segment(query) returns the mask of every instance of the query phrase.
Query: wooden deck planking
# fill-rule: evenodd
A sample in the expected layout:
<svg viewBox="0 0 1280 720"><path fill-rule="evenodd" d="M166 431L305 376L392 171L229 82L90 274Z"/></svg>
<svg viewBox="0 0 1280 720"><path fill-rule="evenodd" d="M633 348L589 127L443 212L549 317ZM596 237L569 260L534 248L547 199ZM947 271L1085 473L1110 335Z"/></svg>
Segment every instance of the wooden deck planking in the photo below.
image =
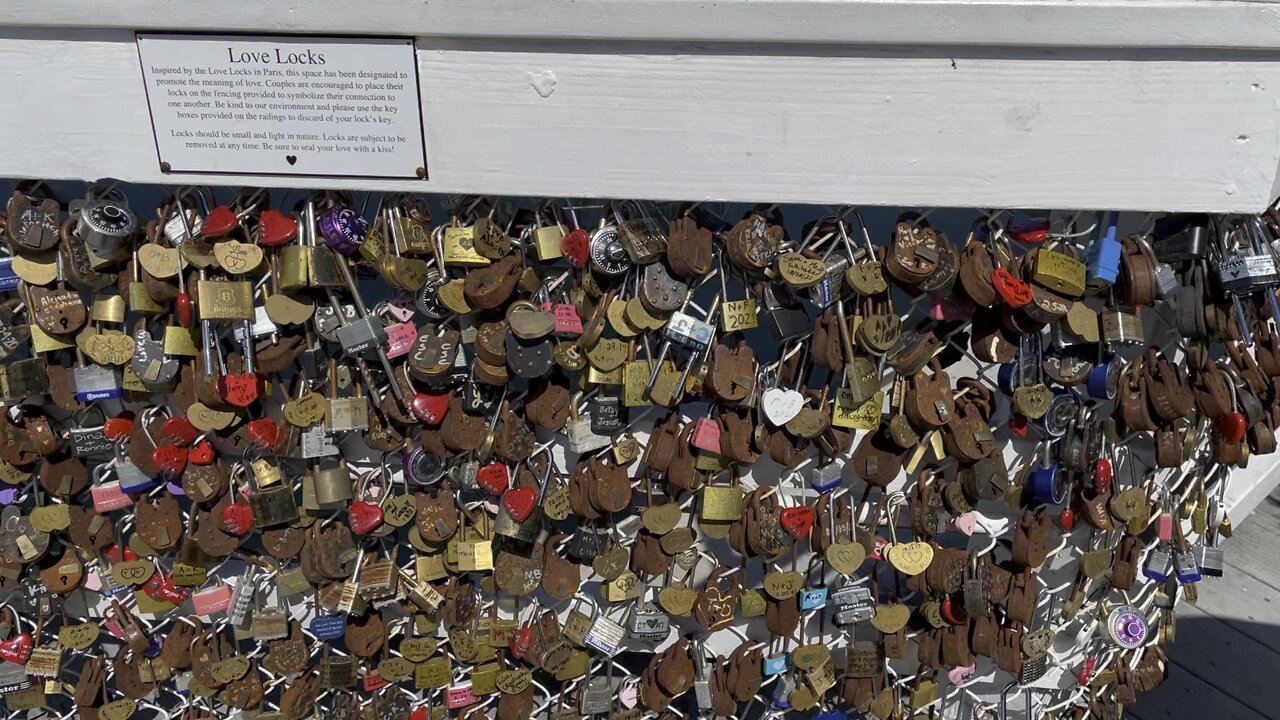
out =
<svg viewBox="0 0 1280 720"><path fill-rule="evenodd" d="M1159 689L1139 696L1139 702L1128 716L1149 720L1205 716L1225 719L1244 718L1280 718L1280 710L1270 702L1267 690L1274 682L1274 669L1280 665L1280 565L1274 561L1280 546L1280 492L1273 492L1224 544L1227 570L1223 578L1208 578L1199 584L1199 600L1197 606L1181 605L1176 640L1168 652L1172 666L1168 680Z"/></svg>

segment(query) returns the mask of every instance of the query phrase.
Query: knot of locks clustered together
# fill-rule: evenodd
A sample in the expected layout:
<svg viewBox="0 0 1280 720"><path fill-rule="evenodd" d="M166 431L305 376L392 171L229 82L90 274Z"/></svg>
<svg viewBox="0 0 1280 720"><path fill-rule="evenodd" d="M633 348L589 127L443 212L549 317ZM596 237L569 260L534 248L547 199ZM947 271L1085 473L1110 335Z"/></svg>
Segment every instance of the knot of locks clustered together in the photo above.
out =
<svg viewBox="0 0 1280 720"><path fill-rule="evenodd" d="M1227 469L1276 449L1280 363L1276 217L1140 216L1126 235L1115 213L976 212L960 245L915 211L873 228L850 206L789 229L775 205L716 212L707 206L456 198L441 219L421 196L298 192L181 188L152 208L132 207L122 186L93 186L59 199L45 183L21 183L8 202L2 227L0 364L0 692L9 711L106 720L209 717L402 719L801 717L816 720L970 717L1009 699L973 691L978 684L1019 690L1034 717L1109 718L1164 679L1177 601L1192 600L1202 575L1222 575Z"/></svg>

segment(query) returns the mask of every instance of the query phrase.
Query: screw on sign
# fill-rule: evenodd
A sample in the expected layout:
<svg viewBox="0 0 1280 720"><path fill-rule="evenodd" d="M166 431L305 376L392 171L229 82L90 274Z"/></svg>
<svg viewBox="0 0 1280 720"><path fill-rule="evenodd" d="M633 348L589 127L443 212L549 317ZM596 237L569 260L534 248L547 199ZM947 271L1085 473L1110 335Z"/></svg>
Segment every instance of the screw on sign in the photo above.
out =
<svg viewBox="0 0 1280 720"><path fill-rule="evenodd" d="M735 221L696 206L669 216L666 205L461 198L435 219L423 197L178 188L152 209L132 187L87 187L81 197L53 197L43 184L22 184L10 199L4 232L17 282L1 282L0 389L11 408L0 416L0 588L27 589L0 612L0 691L9 707L132 713L130 693L161 686L156 703L173 712L176 692L272 717L355 716L361 709L322 690L364 687L369 717L530 716L566 719L584 707L631 718L686 702L727 717L766 702L774 713L838 720L851 709L887 717L919 712L937 697L936 675L980 689L977 655L995 657L997 682L1038 682L1036 703L1062 719L1159 684L1157 645L1170 643L1177 602L1226 569L1220 540L1232 531L1222 507L1231 467L1276 450L1273 377L1280 377L1280 341L1265 322L1280 273L1264 247L1280 237L1272 217L1159 217L1146 235L1117 237L1114 213L1089 233L1069 214L979 210L953 235L911 212L879 225L844 207L810 224L788 223L789 208L755 207ZM1046 590L1037 573L1069 546L1082 554L1077 582ZM1100 641L1048 647L1074 617L1102 617ZM1187 352L1137 342L1147 318L1173 324ZM915 639L925 676L885 673L908 637ZM148 681L103 684L119 639L130 645L113 669ZM60 664L77 687L31 684ZM1212 283L1202 261L1227 256L1225 282ZM60 599L76 592L93 608L83 617ZM851 640L868 621L884 643ZM1013 558L997 564L993 547L1009 546ZM1068 611L1036 617L1045 600ZM1081 682L1045 684L1068 671ZM319 673L300 672L314 653Z"/></svg>

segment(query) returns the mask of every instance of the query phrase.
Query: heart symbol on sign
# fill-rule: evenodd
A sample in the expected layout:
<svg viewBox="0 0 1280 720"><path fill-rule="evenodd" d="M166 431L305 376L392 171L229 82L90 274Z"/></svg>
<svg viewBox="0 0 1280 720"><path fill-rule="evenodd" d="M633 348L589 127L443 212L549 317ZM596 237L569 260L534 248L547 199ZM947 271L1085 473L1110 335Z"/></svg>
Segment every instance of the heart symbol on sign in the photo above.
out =
<svg viewBox="0 0 1280 720"><path fill-rule="evenodd" d="M204 219L200 232L207 238L223 237L232 231L238 224L238 217L226 205L220 205L213 208Z"/></svg>
<svg viewBox="0 0 1280 720"><path fill-rule="evenodd" d="M814 522L814 512L810 507L806 506L784 508L780 514L780 522L784 529L793 537L798 540L808 535Z"/></svg>
<svg viewBox="0 0 1280 720"><path fill-rule="evenodd" d="M448 410L449 397L448 393L426 393L418 392L413 398L410 404L410 408L413 414L423 422L429 425L439 425L443 420Z"/></svg>
<svg viewBox="0 0 1280 720"><path fill-rule="evenodd" d="M537 502L537 493L532 487L510 488L502 495L502 505L510 517L517 522L521 522L528 518Z"/></svg>
<svg viewBox="0 0 1280 720"><path fill-rule="evenodd" d="M259 219L259 234L258 241L260 245L273 246L282 245L296 238L298 230L298 223L294 218L287 216L275 209L271 209L262 213Z"/></svg>
<svg viewBox="0 0 1280 720"><path fill-rule="evenodd" d="M248 504L232 503L223 509L220 526L223 531L241 537L253 527L254 523L252 512Z"/></svg>
<svg viewBox="0 0 1280 720"><path fill-rule="evenodd" d="M188 450L174 445L159 445L151 452L151 460L165 475L175 476L181 474L188 462Z"/></svg>
<svg viewBox="0 0 1280 720"><path fill-rule="evenodd" d="M477 471L477 483L488 492L495 495L500 494L509 487L508 469L504 463L494 462L481 467Z"/></svg>
<svg viewBox="0 0 1280 720"><path fill-rule="evenodd" d="M33 643L31 635L27 633L21 633L0 644L0 658L6 661L22 665L26 664L32 651Z"/></svg>
<svg viewBox="0 0 1280 720"><path fill-rule="evenodd" d="M361 500L352 503L349 509L349 523L353 532L361 535L366 534L377 528L382 523L384 515L382 508L376 504Z"/></svg>
<svg viewBox="0 0 1280 720"><path fill-rule="evenodd" d="M293 155L287 155L285 158L289 165L294 165L297 161L297 156Z"/></svg>
<svg viewBox="0 0 1280 720"><path fill-rule="evenodd" d="M803 396L795 390L775 388L771 388L762 394L762 409L767 420L776 427L782 426L796 417L803 406Z"/></svg>

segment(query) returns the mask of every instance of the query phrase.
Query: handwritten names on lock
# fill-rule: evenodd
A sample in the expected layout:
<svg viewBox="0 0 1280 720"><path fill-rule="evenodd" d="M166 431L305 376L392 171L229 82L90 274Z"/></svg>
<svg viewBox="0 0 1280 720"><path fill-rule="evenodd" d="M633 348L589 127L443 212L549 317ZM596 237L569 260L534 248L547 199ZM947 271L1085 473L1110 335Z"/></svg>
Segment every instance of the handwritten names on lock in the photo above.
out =
<svg viewBox="0 0 1280 720"><path fill-rule="evenodd" d="M159 159L163 172L334 176L426 179L426 165L415 46L412 39L155 34L141 34L136 38Z"/></svg>

